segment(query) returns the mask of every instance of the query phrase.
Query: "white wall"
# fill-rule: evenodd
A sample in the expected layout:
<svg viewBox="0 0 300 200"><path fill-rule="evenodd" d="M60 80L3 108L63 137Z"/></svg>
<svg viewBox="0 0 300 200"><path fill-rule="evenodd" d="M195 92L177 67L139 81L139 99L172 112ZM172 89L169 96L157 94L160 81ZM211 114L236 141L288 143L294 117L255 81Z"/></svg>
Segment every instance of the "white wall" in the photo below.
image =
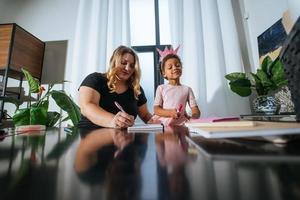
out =
<svg viewBox="0 0 300 200"><path fill-rule="evenodd" d="M47 41L68 40L67 65L68 66L72 57L73 40L74 38L76 21L77 17L77 11L79 3L79 0L0 0L0 23L16 23L43 41Z"/></svg>
<svg viewBox="0 0 300 200"><path fill-rule="evenodd" d="M69 65L71 64L73 44L77 15L77 11L79 4L79 0L0 0L0 23L16 23L26 30L34 35L43 41L56 41L67 40L68 45L67 48L66 69L70 69ZM10 113L14 111L14 107L10 106L10 104L5 104L5 109L7 109ZM12 79L9 82L10 85L17 85ZM51 71L53 74L57 73L56 69ZM67 72L63 73L66 74Z"/></svg>
<svg viewBox="0 0 300 200"><path fill-rule="evenodd" d="M288 6L291 13L291 16L294 21L296 21L300 14L300 1L298 0L288 0Z"/></svg>
<svg viewBox="0 0 300 200"><path fill-rule="evenodd" d="M241 11L243 18L246 37L249 55L250 64L251 66L251 70L254 71L259 65L259 59L258 48L257 37L273 24L281 18L283 14L288 8L288 1L286 0L240 0ZM297 9L300 10L300 7ZM298 1L300 0L295 0Z"/></svg>
<svg viewBox="0 0 300 200"><path fill-rule="evenodd" d="M74 34L77 11L79 0L0 0L0 23L4 23L15 22L26 30L38 37L40 39L44 41L61 40L65 40L73 38Z"/></svg>

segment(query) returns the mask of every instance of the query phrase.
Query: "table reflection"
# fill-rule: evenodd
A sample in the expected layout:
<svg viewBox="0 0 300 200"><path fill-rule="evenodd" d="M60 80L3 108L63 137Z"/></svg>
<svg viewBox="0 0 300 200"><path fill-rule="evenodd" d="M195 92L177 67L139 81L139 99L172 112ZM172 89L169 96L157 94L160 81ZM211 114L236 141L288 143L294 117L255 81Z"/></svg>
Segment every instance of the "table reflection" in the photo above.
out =
<svg viewBox="0 0 300 200"><path fill-rule="evenodd" d="M206 139L202 137L195 137L192 142L197 143L198 148L205 157L205 163L210 163L211 167L207 169L207 173L211 174L216 185L214 186L217 193L216 199L243 199L247 198L252 199L300 199L300 174L299 170L300 164L300 153L299 144L297 141L289 143L283 146L279 146L273 143L254 140L242 139Z"/></svg>
<svg viewBox="0 0 300 200"><path fill-rule="evenodd" d="M157 157L159 164L158 179L159 177L159 195L160 199L190 199L190 184L186 172L186 167L189 162L195 161L197 157L197 153L195 147L189 146L186 137L188 134L188 129L185 127L176 126L178 127L167 127L164 133L157 134L155 138Z"/></svg>
<svg viewBox="0 0 300 200"><path fill-rule="evenodd" d="M111 199L140 199L141 175L141 163L144 158L147 147L147 135L145 134L135 138L135 135L124 130L118 129L108 129L104 128L102 129L94 130L88 133L83 133L76 153L74 165L75 170L82 181L89 185L98 184L102 184L107 194L106 198Z"/></svg>
<svg viewBox="0 0 300 200"><path fill-rule="evenodd" d="M300 154L299 143L291 143L284 146L277 146L271 143L264 143L252 141L226 140L211 140L202 138L194 139L192 143L188 136L188 130L184 127L167 127L164 133L140 133L130 134L125 130L105 128L93 130L83 129L73 129L72 133L67 133L60 129L50 129L43 133L36 135L23 135L7 134L0 144L0 184L1 190L0 199L28 199L32 200L41 199L47 200L58 199L68 200L91 199L203 199L211 200L254 199L260 200L275 199L281 200L288 199L300 199Z"/></svg>

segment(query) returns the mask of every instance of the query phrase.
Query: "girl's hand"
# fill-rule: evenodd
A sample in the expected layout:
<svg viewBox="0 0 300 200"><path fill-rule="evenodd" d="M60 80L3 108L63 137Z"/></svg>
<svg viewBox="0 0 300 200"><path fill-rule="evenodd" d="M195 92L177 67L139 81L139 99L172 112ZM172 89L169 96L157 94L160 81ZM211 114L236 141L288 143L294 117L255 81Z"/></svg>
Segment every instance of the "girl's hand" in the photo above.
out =
<svg viewBox="0 0 300 200"><path fill-rule="evenodd" d="M111 123L111 127L116 128L126 128L132 126L134 123L134 118L133 116L128 114L124 112L118 112L114 117Z"/></svg>
<svg viewBox="0 0 300 200"><path fill-rule="evenodd" d="M185 111L184 113L185 117L189 120L191 119L191 115L190 117Z"/></svg>
<svg viewBox="0 0 300 200"><path fill-rule="evenodd" d="M176 111L178 110L176 109L172 109L168 112L170 113L169 116L174 119L178 119L180 117L181 113Z"/></svg>

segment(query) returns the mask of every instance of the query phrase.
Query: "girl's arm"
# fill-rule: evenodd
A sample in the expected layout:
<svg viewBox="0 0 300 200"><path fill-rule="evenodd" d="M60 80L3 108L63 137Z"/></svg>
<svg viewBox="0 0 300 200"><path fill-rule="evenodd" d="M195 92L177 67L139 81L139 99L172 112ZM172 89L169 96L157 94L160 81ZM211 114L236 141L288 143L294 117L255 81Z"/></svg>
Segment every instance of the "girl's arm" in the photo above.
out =
<svg viewBox="0 0 300 200"><path fill-rule="evenodd" d="M192 114L191 118L195 118L193 119L198 118L199 118L201 114L200 110L199 110L198 106L195 106L191 108Z"/></svg>
<svg viewBox="0 0 300 200"><path fill-rule="evenodd" d="M198 118L200 117L200 113L201 114L196 102L195 96L191 88L189 88L189 94L188 101L190 108L191 106L192 116L190 117L187 118Z"/></svg>
<svg viewBox="0 0 300 200"><path fill-rule="evenodd" d="M154 106L154 114L162 117L170 117L175 119L179 117L180 113L179 114L175 108L173 109L164 109L159 106Z"/></svg>
<svg viewBox="0 0 300 200"><path fill-rule="evenodd" d="M128 113L123 112L119 112L115 115L109 112L108 112L99 106L99 103L101 96L97 91L89 87L85 86L81 86L79 90L79 102L81 113L86 117L92 122L97 125L104 127L123 128L128 127L133 125L134 121L134 120L133 116L126 114Z"/></svg>

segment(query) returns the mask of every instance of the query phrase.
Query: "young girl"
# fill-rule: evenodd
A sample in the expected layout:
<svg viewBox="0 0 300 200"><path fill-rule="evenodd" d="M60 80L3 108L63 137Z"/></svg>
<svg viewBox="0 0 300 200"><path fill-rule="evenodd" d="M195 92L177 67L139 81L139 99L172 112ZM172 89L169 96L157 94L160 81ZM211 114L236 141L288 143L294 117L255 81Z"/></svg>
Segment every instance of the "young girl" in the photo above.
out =
<svg viewBox="0 0 300 200"><path fill-rule="evenodd" d="M178 49L179 47L173 50L172 46L169 50L166 46L164 51L157 49L160 55L160 70L164 78L168 80L168 84L158 85L154 102L154 115L152 119L154 121L159 121L165 125L182 125L191 118L200 118L200 111L198 107L196 102L195 97L191 88L180 83L180 77L182 74L182 65L181 60L177 54ZM192 112L192 116L188 116L185 110L187 102Z"/></svg>

